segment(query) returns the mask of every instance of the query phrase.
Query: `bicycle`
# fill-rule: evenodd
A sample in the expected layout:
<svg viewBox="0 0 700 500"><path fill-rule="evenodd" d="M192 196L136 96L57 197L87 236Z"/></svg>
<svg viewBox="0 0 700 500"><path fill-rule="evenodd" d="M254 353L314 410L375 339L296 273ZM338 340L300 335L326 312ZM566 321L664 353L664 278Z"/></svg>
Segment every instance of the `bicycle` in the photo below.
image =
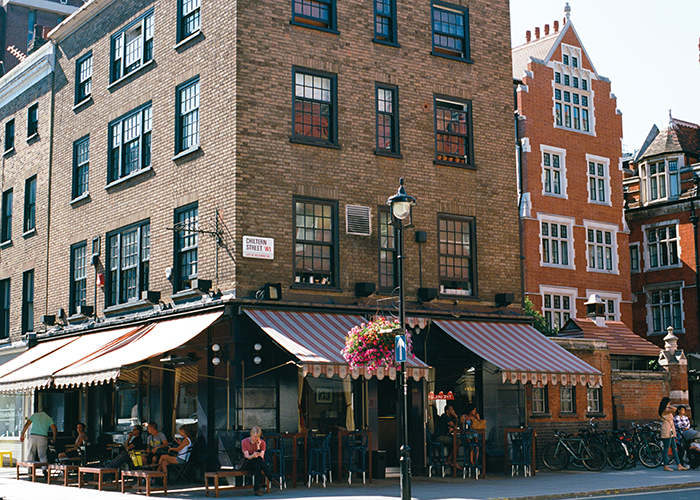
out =
<svg viewBox="0 0 700 500"><path fill-rule="evenodd" d="M635 454L639 460L645 467L652 468L658 467L663 462L663 452L660 443L659 431L657 426L653 424L649 424L641 426L633 422L632 427L633 431L632 442L635 450Z"/></svg>
<svg viewBox="0 0 700 500"><path fill-rule="evenodd" d="M604 468L607 460L607 455L605 449L599 445L594 443L587 443L585 438L581 436L568 435L564 432L559 430L554 432L558 442L551 443L544 448L542 454L542 458L545 465L552 470L561 470L567 467L571 461L581 461L588 470L599 471Z"/></svg>
<svg viewBox="0 0 700 500"><path fill-rule="evenodd" d="M582 437L590 443L594 443L599 445L605 449L607 456L607 462L611 468L618 470L624 469L629 462L630 452L626 444L613 434L609 434L605 431L598 430L599 424L595 423L593 418L591 418L587 429L581 432Z"/></svg>

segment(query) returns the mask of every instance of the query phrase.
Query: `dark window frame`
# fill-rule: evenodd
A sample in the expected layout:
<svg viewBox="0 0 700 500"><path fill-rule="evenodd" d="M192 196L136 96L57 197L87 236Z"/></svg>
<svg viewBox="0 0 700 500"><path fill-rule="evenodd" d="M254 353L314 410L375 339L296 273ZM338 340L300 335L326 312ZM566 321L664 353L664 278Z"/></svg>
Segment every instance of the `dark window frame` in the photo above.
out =
<svg viewBox="0 0 700 500"><path fill-rule="evenodd" d="M471 56L469 21L469 9L449 3L436 0L431 1L431 27L432 49L431 54L438 57L442 57L468 63L472 63ZM437 12L447 12L462 17L464 33L462 37L458 37L451 33L444 31L436 32L435 17ZM459 51L440 44L436 44L436 38L441 36L456 39L463 43L463 49Z"/></svg>
<svg viewBox="0 0 700 500"><path fill-rule="evenodd" d="M73 244L70 249L70 288L69 311L69 315L74 315L77 311L77 307L86 305L87 273L88 266L87 241ZM79 270L76 264L77 259L81 259L80 269L84 270L84 275L76 279L76 274ZM82 251L82 257L78 254Z"/></svg>
<svg viewBox="0 0 700 500"><path fill-rule="evenodd" d="M4 153L6 154L14 150L15 140L15 119L13 118L6 122L5 127L5 140L4 144L5 146Z"/></svg>
<svg viewBox="0 0 700 500"><path fill-rule="evenodd" d="M337 128L338 130L338 110L337 87L337 76L336 74L299 67L292 67L292 129L291 142L334 148L339 149ZM330 97L328 119L328 139L318 138L300 133L296 133L296 123L298 111L296 106L297 102L296 89L297 74L305 75L327 79L330 79ZM310 103L312 108L317 102L321 106L328 101L312 99L304 97L298 99L302 103ZM303 118L300 123L301 127L304 127ZM311 125L313 129L322 127ZM301 113L302 119L305 113Z"/></svg>
<svg viewBox="0 0 700 500"><path fill-rule="evenodd" d="M375 87L375 153L379 155L397 157L402 158L400 150L399 109L398 87L394 85L390 85L376 82ZM389 138L390 148L385 148L380 146L380 122L382 117L391 117L391 125L389 126L390 134ZM381 91L388 92L391 97L391 103L392 111L380 110L380 95Z"/></svg>
<svg viewBox="0 0 700 500"><path fill-rule="evenodd" d="M9 188L2 193L2 212L0 224L0 243L4 244L12 241L12 230L13 208L13 188Z"/></svg>
<svg viewBox="0 0 700 500"><path fill-rule="evenodd" d="M77 105L92 96L92 51L90 51L82 56L76 61L75 86L75 104ZM83 65L87 65L84 69Z"/></svg>
<svg viewBox="0 0 700 500"><path fill-rule="evenodd" d="M11 296L11 282L10 277L6 279L0 280L0 339L7 339L10 335L10 318Z"/></svg>
<svg viewBox="0 0 700 500"><path fill-rule="evenodd" d="M142 292L148 290L150 274L150 220L145 220L116 230L106 234L105 265L106 269L105 298L108 307L140 300ZM135 248L135 264L128 261L133 253L125 258L127 245ZM125 246L124 236L132 234L136 234L135 241L127 241ZM136 293L130 297L128 291L133 289ZM133 286L129 285L133 282Z"/></svg>
<svg viewBox="0 0 700 500"><path fill-rule="evenodd" d="M291 19L290 24L303 27L337 34L337 11L336 0L291 0ZM324 21L322 17L318 16L299 14L296 13L297 3L303 8L305 4L309 6L327 6L328 12L328 20Z"/></svg>
<svg viewBox="0 0 700 500"><path fill-rule="evenodd" d="M433 100L434 106L434 127L435 155L434 164L464 168L475 169L473 146L473 128L472 105L471 100L458 99L442 95L435 95ZM448 130L442 131L438 128L440 120L438 118L441 110L449 110L452 109L457 111L466 113L466 135L461 133L454 133ZM439 136L446 136L448 139L452 137L464 138L463 146L467 153L463 156L450 154L445 154L445 151L439 152L439 144L451 144L450 141L441 140ZM460 158L464 161L458 161L448 160L448 157Z"/></svg>
<svg viewBox="0 0 700 500"><path fill-rule="evenodd" d="M23 276L22 308L22 333L25 333L34 331L34 289L35 281L34 269L24 271Z"/></svg>
<svg viewBox="0 0 700 500"><path fill-rule="evenodd" d="M392 217L390 208L385 206L379 206L378 211L378 292L392 292L398 285L398 269L396 239L396 228L392 223ZM386 272L389 264L393 267L393 273ZM384 235L385 225L387 230ZM384 284L390 281L390 285ZM386 244L382 241L386 239ZM386 222L382 221L385 217Z"/></svg>
<svg viewBox="0 0 700 500"><path fill-rule="evenodd" d="M440 213L437 215L438 269L438 280L440 296L453 298L472 299L478 299L477 274L477 251L476 228L476 219L472 217L460 216ZM456 247L454 253L443 252L441 247L443 232L440 225L443 220L449 225L450 221L462 224L466 224L469 229L469 242L470 252L468 257L456 252ZM458 279L450 279L451 277L447 275L443 276L443 267L447 267L450 261L454 262L457 260L468 260L470 276L466 280L462 278ZM450 289L458 290L458 288L453 288L459 283L468 283L471 287L470 292L465 294L444 291L448 281L452 282ZM446 240L446 244L449 245L449 240ZM456 263L453 267L457 268Z"/></svg>
<svg viewBox="0 0 700 500"><path fill-rule="evenodd" d="M397 20L397 13L396 0L373 0L374 6L374 42L395 47L401 47L398 43ZM387 30L379 30L378 26L388 26ZM382 9L380 9L380 1Z"/></svg>
<svg viewBox="0 0 700 500"><path fill-rule="evenodd" d="M339 289L339 240L338 201L307 197L293 197L292 204L293 252L292 258L293 266L293 288ZM318 241L314 239L297 238L298 230L305 230L297 226L297 203L330 207L331 229L330 227L331 236L330 241ZM330 248L328 255L330 262L329 270L327 271L329 283L323 283L323 277L319 281L314 275L323 275L325 270L312 267L307 270L297 268L297 245ZM299 215L303 217L309 216Z"/></svg>
<svg viewBox="0 0 700 500"><path fill-rule="evenodd" d="M109 123L108 130L108 158L107 181L108 185L147 169L151 167L151 145L153 116L151 101L123 115ZM126 157L130 150L124 146L130 144L138 140L139 156L135 166L127 172L125 168L127 164ZM139 115L137 127L141 130L137 137L125 143L125 127L128 122ZM115 147L114 128L119 126L119 145Z"/></svg>
<svg viewBox="0 0 700 500"><path fill-rule="evenodd" d="M38 113L39 103L34 103L28 107L27 114L27 139L30 139L38 134L39 128L39 120Z"/></svg>
<svg viewBox="0 0 700 500"><path fill-rule="evenodd" d="M155 29L154 24L154 10L150 9L138 18L111 36L110 41L110 83L114 83L130 75L148 63L154 60L153 45L154 33ZM140 40L138 59L127 65L127 38L129 34L140 27L141 33L130 41ZM150 28L150 37L148 32Z"/></svg>
<svg viewBox="0 0 700 500"><path fill-rule="evenodd" d="M36 207L37 185L37 175L34 175L25 180L24 203L23 233L27 233L36 229Z"/></svg>
<svg viewBox="0 0 700 500"><path fill-rule="evenodd" d="M73 143L73 174L72 199L76 199L89 193L89 180L90 148L90 136L88 135L79 139ZM86 158L82 159L81 157L83 153L80 148L86 144L86 150L85 152Z"/></svg>
<svg viewBox="0 0 700 500"><path fill-rule="evenodd" d="M199 203L195 202L182 207L177 208L174 213L174 222L176 230L174 232L174 263L173 280L174 292L180 292L191 288L191 281L198 278L199 264ZM186 214L196 209L194 228L189 224L184 224L187 220ZM190 267L194 266L196 272L188 274L185 278L182 268L186 266ZM184 262L183 257L194 255L194 259ZM191 238L192 244L187 244L187 238ZM182 230L186 227L189 230Z"/></svg>
<svg viewBox="0 0 700 500"><path fill-rule="evenodd" d="M177 41L180 42L191 37L192 37L201 32L201 0L178 0L177 5L177 14L178 18L177 29ZM185 14L185 4L192 4L191 9Z"/></svg>
<svg viewBox="0 0 700 500"><path fill-rule="evenodd" d="M201 89L199 75L183 83L176 88L176 126L175 124L176 132L175 155L188 151L194 150L200 147L200 135L201 131L200 122L201 117L200 108ZM196 107L190 110L184 115L182 113L182 99L183 93L196 86ZM190 136L197 139L190 139L191 143L188 147L185 147L186 142L183 133L187 128L184 124L185 118L195 114L196 120L193 122L196 127L196 132Z"/></svg>

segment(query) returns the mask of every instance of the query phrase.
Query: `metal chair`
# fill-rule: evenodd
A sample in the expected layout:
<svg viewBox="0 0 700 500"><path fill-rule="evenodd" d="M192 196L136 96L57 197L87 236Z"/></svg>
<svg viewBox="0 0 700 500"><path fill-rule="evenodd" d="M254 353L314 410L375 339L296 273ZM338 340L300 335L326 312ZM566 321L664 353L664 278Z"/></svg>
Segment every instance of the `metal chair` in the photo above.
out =
<svg viewBox="0 0 700 500"><path fill-rule="evenodd" d="M185 457L185 463L169 464L168 467L168 475L173 477L167 481L173 483L182 482L186 483L191 481L191 473L192 463L191 459L195 444L191 441L191 445Z"/></svg>
<svg viewBox="0 0 700 500"><path fill-rule="evenodd" d="M279 433L267 433L262 438L266 444L265 459L269 469L274 477L279 479L280 489L286 488L285 450L284 438ZM275 462L277 462L277 467L275 468Z"/></svg>
<svg viewBox="0 0 700 500"><path fill-rule="evenodd" d="M482 468L483 462L482 447L483 435L473 430L464 430L460 437L462 446L464 450L463 479L465 479L468 473L470 478L473 470L475 473L475 477L478 481Z"/></svg>
<svg viewBox="0 0 700 500"><path fill-rule="evenodd" d="M525 477L532 475L532 428L527 428L525 432L512 432L508 433L508 439L510 452L511 476L517 475L521 466Z"/></svg>
<svg viewBox="0 0 700 500"><path fill-rule="evenodd" d="M314 432L310 430L308 434L309 448L309 459L308 482L308 487L311 486L312 477L316 477L317 484L320 476L323 478L323 486L326 487L326 480L332 481L330 444L331 436L330 431L321 442Z"/></svg>
<svg viewBox="0 0 700 500"><path fill-rule="evenodd" d="M432 477L432 468L437 466L441 467L442 477L445 478L445 445L442 443L434 440L432 435L426 427L426 436L428 456L428 463L429 477Z"/></svg>
<svg viewBox="0 0 700 500"><path fill-rule="evenodd" d="M368 436L365 432L359 431L353 431L346 436L346 443L348 454L348 483L351 484L351 481L353 472L362 474L363 480L363 484L366 484L366 460L365 460L368 444Z"/></svg>

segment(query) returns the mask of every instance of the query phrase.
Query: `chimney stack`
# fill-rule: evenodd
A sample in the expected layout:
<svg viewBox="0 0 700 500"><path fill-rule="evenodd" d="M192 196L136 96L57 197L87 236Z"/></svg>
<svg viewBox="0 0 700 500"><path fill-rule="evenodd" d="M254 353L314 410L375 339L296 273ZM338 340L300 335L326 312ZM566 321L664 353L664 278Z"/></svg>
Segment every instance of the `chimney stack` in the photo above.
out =
<svg viewBox="0 0 700 500"><path fill-rule="evenodd" d="M550 29L550 28L549 24L545 24L544 27L544 34L545 36L549 35Z"/></svg>
<svg viewBox="0 0 700 500"><path fill-rule="evenodd" d="M527 30L525 35L526 37L526 43L529 43L531 40L531 31L529 30Z"/></svg>
<svg viewBox="0 0 700 500"><path fill-rule="evenodd" d="M541 28L537 27L535 29L535 38L536 40L540 38L540 29Z"/></svg>
<svg viewBox="0 0 700 500"><path fill-rule="evenodd" d="M559 29L559 23L556 19L553 23L553 27L554 33L557 33Z"/></svg>
<svg viewBox="0 0 700 500"><path fill-rule="evenodd" d="M604 308L605 306L600 296L596 294L590 294L588 301L584 303L587 309L587 317L595 322L597 327L605 327L605 315Z"/></svg>

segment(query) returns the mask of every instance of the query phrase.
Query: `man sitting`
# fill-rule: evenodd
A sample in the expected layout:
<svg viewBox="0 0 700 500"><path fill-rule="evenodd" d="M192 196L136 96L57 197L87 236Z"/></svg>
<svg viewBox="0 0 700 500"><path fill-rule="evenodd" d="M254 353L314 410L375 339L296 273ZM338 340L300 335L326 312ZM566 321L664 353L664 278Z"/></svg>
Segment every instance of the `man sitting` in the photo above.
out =
<svg viewBox="0 0 700 500"><path fill-rule="evenodd" d="M166 436L158 430L158 425L154 422L149 422L148 426L147 449L146 447L147 457L147 462L151 464L157 464L161 455L167 454L168 450L168 442Z"/></svg>
<svg viewBox="0 0 700 500"><path fill-rule="evenodd" d="M450 452L447 461L448 464L459 469L463 468L457 464L456 457L459 451L459 440L456 447L453 446L454 443L453 436L455 429L458 428L459 418L451 404L445 407L445 411L437 420L437 424L435 428L435 435L437 441L444 444Z"/></svg>

